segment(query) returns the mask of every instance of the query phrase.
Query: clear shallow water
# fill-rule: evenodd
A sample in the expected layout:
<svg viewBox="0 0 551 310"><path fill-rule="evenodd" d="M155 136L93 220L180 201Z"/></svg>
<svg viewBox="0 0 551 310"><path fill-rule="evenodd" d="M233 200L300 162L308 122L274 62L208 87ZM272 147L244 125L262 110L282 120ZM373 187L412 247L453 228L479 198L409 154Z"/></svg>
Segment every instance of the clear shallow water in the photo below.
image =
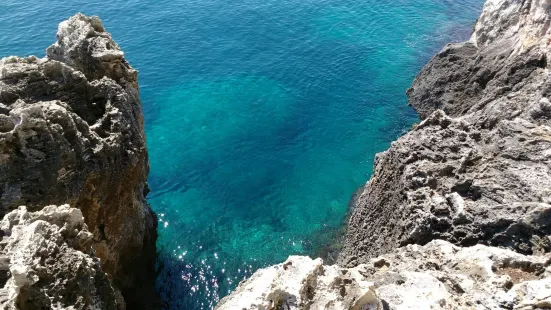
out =
<svg viewBox="0 0 551 310"><path fill-rule="evenodd" d="M101 16L107 28L124 50L131 64L139 70L151 164L149 201L159 216L159 288L167 309L209 309L241 280L260 267L283 261L290 254L318 255L328 250L343 220L351 193L369 178L375 153L385 150L394 139L410 127L418 118L406 104L405 91L418 71L429 58L449 40L466 40L484 0L308 0L239 0L230 2L221 0L63 1L25 1L5 0L0 3L0 55L43 55L45 48L54 41L57 24L77 11Z"/></svg>

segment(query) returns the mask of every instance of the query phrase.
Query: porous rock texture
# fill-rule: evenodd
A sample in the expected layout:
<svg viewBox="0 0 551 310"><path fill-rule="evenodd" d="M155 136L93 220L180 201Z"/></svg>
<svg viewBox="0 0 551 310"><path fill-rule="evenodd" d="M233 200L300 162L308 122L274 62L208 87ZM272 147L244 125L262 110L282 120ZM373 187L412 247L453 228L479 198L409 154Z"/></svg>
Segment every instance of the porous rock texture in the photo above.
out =
<svg viewBox="0 0 551 310"><path fill-rule="evenodd" d="M539 256L528 256L504 249L480 245L462 248L442 240L435 240L424 246L410 245L397 249L393 253L370 259L367 263L351 268L322 265L321 259L313 260L306 257L291 256L285 263L260 270L249 279L241 283L235 291L219 303L217 310L267 310L322 309L331 310L436 309L549 309L551 305L551 255Z"/></svg>
<svg viewBox="0 0 551 310"><path fill-rule="evenodd" d="M332 309L336 310L343 309L382 309L381 301L376 297L374 284L365 280L363 275L356 269L343 269L336 266L324 266L321 258L315 260L302 256L291 256L286 262L257 271L252 277L241 283L233 294L221 300L217 306L217 310L231 310L235 309L246 310L271 310L282 309L286 310L311 309Z"/></svg>
<svg viewBox="0 0 551 310"><path fill-rule="evenodd" d="M551 6L547 0L488 0L469 42L448 45L427 64L408 91L409 101L424 120L410 132L393 143L388 151L377 155L373 176L357 201L349 223L346 241L339 263L346 266L354 266L366 262L371 258L408 244L425 244L435 239L444 239L461 246L481 244L508 248L523 254L541 254L551 252L551 83L549 67L551 35Z"/></svg>
<svg viewBox="0 0 551 310"><path fill-rule="evenodd" d="M548 309L551 305L551 255L535 256L523 255L507 249L478 245L471 247L459 247L442 240L434 240L424 246L416 245L409 245L374 259L363 265L356 267L365 277L374 282L380 299L387 305L387 309L530 309Z"/></svg>
<svg viewBox="0 0 551 310"><path fill-rule="evenodd" d="M27 57L5 57L0 62L0 216L24 204L31 211L41 210L43 206L67 204L80 210L93 237L92 246L100 260L102 269L122 292L130 309L144 308L143 298L153 291L156 231L156 218L144 199L148 191L146 183L149 167L145 142L143 118L136 71L127 63L121 50L104 28L99 18L79 14L59 24L56 43L49 47L45 58Z"/></svg>
<svg viewBox="0 0 551 310"><path fill-rule="evenodd" d="M123 309L124 302L105 274L101 269L99 261L94 255L93 245L93 235L88 231L81 210L64 206L48 206L37 212L28 212L24 206L7 214L0 223L0 230L2 237L0 244L0 309L34 310L39 309Z"/></svg>

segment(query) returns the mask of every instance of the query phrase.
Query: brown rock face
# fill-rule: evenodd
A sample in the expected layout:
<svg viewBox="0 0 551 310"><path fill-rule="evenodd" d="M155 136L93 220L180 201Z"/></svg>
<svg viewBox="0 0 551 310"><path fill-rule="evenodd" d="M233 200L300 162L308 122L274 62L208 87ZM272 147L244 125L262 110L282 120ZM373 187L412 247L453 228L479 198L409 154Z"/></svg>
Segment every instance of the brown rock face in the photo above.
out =
<svg viewBox="0 0 551 310"><path fill-rule="evenodd" d="M31 212L51 204L59 205L67 203L81 210L88 228L93 234L93 246L104 270L121 290L130 309L148 307L142 299L151 299L153 290L156 232L157 221L145 198L149 166L145 140L143 119L136 71L127 63L121 50L104 28L99 18L79 14L59 25L56 43L48 48L45 59L10 57L2 59L0 65L0 216L24 204Z"/></svg>

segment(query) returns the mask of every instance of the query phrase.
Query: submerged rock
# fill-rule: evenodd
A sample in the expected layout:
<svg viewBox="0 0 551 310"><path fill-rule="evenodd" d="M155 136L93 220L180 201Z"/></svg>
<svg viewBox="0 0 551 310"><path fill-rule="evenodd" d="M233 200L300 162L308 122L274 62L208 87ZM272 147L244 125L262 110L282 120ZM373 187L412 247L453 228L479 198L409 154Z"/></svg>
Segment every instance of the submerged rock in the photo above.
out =
<svg viewBox="0 0 551 310"><path fill-rule="evenodd" d="M353 268L323 265L320 259L315 260L305 257L292 256L285 263L257 271L251 278L241 283L235 291L219 303L217 310L250 309L274 310L279 309L325 309L329 310L358 309L384 310L389 309L530 309L551 307L551 255L541 256L527 256L508 250L480 245L463 248L455 246L446 241L436 240L424 246L409 245L393 252L370 260L366 263Z"/></svg>
<svg viewBox="0 0 551 310"><path fill-rule="evenodd" d="M106 274L101 269L99 260L95 257L93 247L93 235L88 231L81 210L64 206L48 206L37 212L28 212L25 206L8 213L0 223L0 229L2 236L0 243L0 308L5 309L76 309L125 309L121 294L112 285Z"/></svg>
<svg viewBox="0 0 551 310"><path fill-rule="evenodd" d="M551 84L549 67L551 7L546 0L488 0L469 42L448 45L425 66L408 91L410 103L425 120L410 132L393 143L389 150L378 155L373 175L356 204L348 226L347 239L339 261L342 265L353 266L366 262L371 258L408 244L425 244L435 239L443 239L462 246L484 244L508 248L523 254L539 254L551 252L551 131Z"/></svg>
<svg viewBox="0 0 551 310"><path fill-rule="evenodd" d="M144 308L153 293L156 232L157 220L144 198L148 191L146 182L149 166L145 140L143 118L136 71L127 63L121 50L104 28L99 18L79 14L60 24L56 43L49 47L45 58L27 57L8 57L0 60L0 216L23 204L31 211L40 210L45 205L66 203L81 210L93 238L91 244L101 261L102 268L122 291L130 308Z"/></svg>

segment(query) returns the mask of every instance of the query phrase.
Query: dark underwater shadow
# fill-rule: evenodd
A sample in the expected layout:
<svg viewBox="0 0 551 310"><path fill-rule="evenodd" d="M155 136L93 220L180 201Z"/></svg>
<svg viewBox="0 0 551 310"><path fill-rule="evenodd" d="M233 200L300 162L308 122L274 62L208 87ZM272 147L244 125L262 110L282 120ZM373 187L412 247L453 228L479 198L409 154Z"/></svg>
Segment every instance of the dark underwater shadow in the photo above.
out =
<svg viewBox="0 0 551 310"><path fill-rule="evenodd" d="M365 185L363 185L355 190L348 203L346 214L340 225L332 227L325 227L313 233L308 242L304 245L308 252L312 254L313 259L319 257L323 259L325 265L329 265L336 264L337 261L345 241L348 227L348 223L356 205L358 200L365 188Z"/></svg>
<svg viewBox="0 0 551 310"><path fill-rule="evenodd" d="M193 262L189 262L179 259L177 256L167 255L167 251L163 251L159 250L157 261L157 277L156 288L161 298L162 302L161 309L167 310L198 309L213 309L220 300L231 292L242 281L251 276L253 271L266 266L255 266L249 265L247 270L234 265L224 265L222 269L217 266L203 265L195 266L197 259L192 259ZM234 270L240 270L242 273L230 275Z"/></svg>

